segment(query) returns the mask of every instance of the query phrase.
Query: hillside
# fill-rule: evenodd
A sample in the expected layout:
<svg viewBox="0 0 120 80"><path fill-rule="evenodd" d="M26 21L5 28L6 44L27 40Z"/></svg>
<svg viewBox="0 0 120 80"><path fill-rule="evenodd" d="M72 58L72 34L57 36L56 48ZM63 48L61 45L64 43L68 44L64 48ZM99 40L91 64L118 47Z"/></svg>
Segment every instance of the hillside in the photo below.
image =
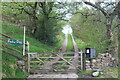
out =
<svg viewBox="0 0 120 80"><path fill-rule="evenodd" d="M3 69L2 67L3 77L6 78L12 78L10 77L15 78L23 78L27 76L29 74L26 72L22 71L22 69L19 69L16 64L17 59L15 57L8 55L10 54L2 53L2 60L3 60L2 62L3 66L2 64ZM13 24L7 22L3 22L2 25L2 33L8 34L7 35L19 40L23 40L23 27L19 27ZM55 50L53 47L43 44L39 41L30 36L26 35L26 41L29 41L30 45L30 52L51 52ZM6 48L2 48L5 50L11 53L13 53L19 56L23 56L22 55ZM22 50L17 48L16 46L10 45L8 43L2 42L4 44L8 45L9 47L17 49L22 52ZM1 37L4 39L4 36Z"/></svg>

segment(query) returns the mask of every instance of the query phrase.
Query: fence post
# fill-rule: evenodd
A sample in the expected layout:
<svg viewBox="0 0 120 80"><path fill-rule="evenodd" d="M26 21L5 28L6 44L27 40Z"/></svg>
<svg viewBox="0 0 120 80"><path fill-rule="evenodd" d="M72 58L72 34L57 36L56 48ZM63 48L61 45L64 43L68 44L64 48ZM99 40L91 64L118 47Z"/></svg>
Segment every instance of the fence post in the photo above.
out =
<svg viewBox="0 0 120 80"><path fill-rule="evenodd" d="M81 70L83 70L83 52L81 50L80 54L81 58Z"/></svg>
<svg viewBox="0 0 120 80"><path fill-rule="evenodd" d="M90 67L93 71L93 66L92 59L89 59L90 63Z"/></svg>
<svg viewBox="0 0 120 80"><path fill-rule="evenodd" d="M29 72L30 68L30 54L28 54L29 52L29 42L27 40L26 45L26 49L27 55L26 53L27 57L26 66L26 71Z"/></svg>
<svg viewBox="0 0 120 80"><path fill-rule="evenodd" d="M86 59L85 52L84 50L83 57L83 68L82 66L84 72L86 69Z"/></svg>

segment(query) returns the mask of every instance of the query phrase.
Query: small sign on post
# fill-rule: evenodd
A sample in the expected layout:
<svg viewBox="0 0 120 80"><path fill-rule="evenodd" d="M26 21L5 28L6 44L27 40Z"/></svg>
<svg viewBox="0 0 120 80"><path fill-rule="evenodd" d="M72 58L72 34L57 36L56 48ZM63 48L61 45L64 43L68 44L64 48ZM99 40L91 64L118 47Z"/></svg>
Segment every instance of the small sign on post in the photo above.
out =
<svg viewBox="0 0 120 80"><path fill-rule="evenodd" d="M95 51L95 49L93 48L86 48L85 51L86 54L86 58L88 58L90 62L90 68L93 69L92 60L92 59L96 58Z"/></svg>
<svg viewBox="0 0 120 80"><path fill-rule="evenodd" d="M95 49L93 48L86 48L85 51L86 55L86 59L87 58L91 59L96 58L95 51Z"/></svg>
<svg viewBox="0 0 120 80"><path fill-rule="evenodd" d="M23 41L21 40L9 39L8 38L8 43L10 43L10 45L22 46L23 45Z"/></svg>

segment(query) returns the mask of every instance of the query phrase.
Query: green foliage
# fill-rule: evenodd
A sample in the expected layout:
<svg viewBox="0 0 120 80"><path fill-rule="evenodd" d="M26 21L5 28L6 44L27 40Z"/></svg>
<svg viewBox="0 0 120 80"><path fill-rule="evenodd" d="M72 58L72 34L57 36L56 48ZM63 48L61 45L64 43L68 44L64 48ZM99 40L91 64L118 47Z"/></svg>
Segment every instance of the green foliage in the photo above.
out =
<svg viewBox="0 0 120 80"><path fill-rule="evenodd" d="M3 2L2 5L2 16L3 18L2 19L6 21L11 21L9 22L17 23L26 22L28 19L28 15L27 14L23 12L23 8L25 4L24 2L16 2L18 3L14 2Z"/></svg>
<svg viewBox="0 0 120 80"><path fill-rule="evenodd" d="M26 78L28 75L28 73L23 71L23 70L17 67L16 63L17 59L12 56L8 55L10 54L2 53L2 66L3 78ZM2 25L2 32L4 33L8 33L10 34L6 34L14 38L19 40L23 40L23 27L19 27L13 24L5 22L3 22ZM30 52L51 52L55 50L53 47L46 45L42 43L30 36L26 35L26 41L29 41L30 43ZM23 57L22 55L6 48L2 48L5 50L12 53L17 55ZM7 44L9 43L2 42L2 43L7 45L10 47L14 48L22 52L22 50L17 48L16 46L10 45ZM10 33L11 32L19 32L17 33ZM2 37L3 39L5 38L3 37Z"/></svg>
<svg viewBox="0 0 120 80"><path fill-rule="evenodd" d="M100 15L99 11L96 15L90 16L84 16L80 14L77 14L72 17L71 21L71 25L73 29L73 33L75 37L81 40L86 44L85 47L91 47L96 49L97 51L97 53L102 52L106 51L105 50L104 43L104 37L106 36L104 36L106 32L104 21L105 19L101 13ZM96 13L93 9L93 11L88 9L84 9L80 11L84 14L91 14ZM101 21L103 22L99 22L99 20Z"/></svg>
<svg viewBox="0 0 120 80"><path fill-rule="evenodd" d="M58 42L57 37L56 39L56 35L58 35L61 29L61 23L56 19L55 19L57 16L56 8L56 4L53 3L55 2L39 2L41 3L35 2L16 2L18 3L14 2L6 2L2 3L2 8L3 20L8 21L19 24L20 25L26 25L28 27L27 30L27 31L40 41L45 44L54 45Z"/></svg>
<svg viewBox="0 0 120 80"><path fill-rule="evenodd" d="M87 47L87 43L86 43L79 39L75 37L74 37L79 49L82 50L83 50Z"/></svg>
<svg viewBox="0 0 120 80"><path fill-rule="evenodd" d="M58 28L57 21L58 20L52 19L47 20L49 21L44 21L43 19L44 25L42 22L38 22L37 25L38 26L39 26L36 31L34 35L37 39L46 44L53 45L55 45L56 44L58 40L57 41L56 35L58 35L61 29L60 30L60 25Z"/></svg>

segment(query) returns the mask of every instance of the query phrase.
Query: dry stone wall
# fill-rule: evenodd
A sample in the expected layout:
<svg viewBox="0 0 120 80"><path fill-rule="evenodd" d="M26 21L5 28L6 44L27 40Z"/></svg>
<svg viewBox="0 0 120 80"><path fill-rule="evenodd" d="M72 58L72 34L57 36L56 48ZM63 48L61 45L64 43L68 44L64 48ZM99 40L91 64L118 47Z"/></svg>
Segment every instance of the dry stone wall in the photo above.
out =
<svg viewBox="0 0 120 80"><path fill-rule="evenodd" d="M90 65L90 61L88 60L86 60L86 70L102 70L104 66L105 67L117 67L118 65L118 61L114 58L113 58L111 54L107 53L99 53L96 59L92 59L92 65Z"/></svg>

